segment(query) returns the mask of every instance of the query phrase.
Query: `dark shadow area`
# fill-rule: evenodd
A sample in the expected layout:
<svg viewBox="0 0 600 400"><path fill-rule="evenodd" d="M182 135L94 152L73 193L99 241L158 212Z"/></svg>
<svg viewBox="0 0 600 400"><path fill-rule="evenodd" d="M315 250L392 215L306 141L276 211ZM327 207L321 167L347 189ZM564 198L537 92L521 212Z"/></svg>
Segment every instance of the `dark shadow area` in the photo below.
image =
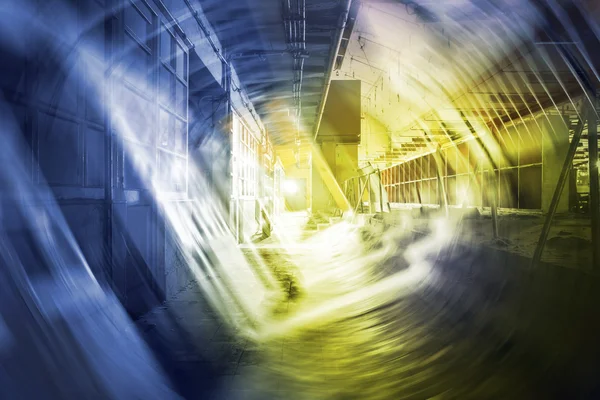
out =
<svg viewBox="0 0 600 400"><path fill-rule="evenodd" d="M596 339L600 328L600 319L598 312L600 281L595 277L579 271L544 263L534 270L529 270L529 259L500 250L481 246L455 244L441 253L434 270L439 274L435 284L419 296L427 304L426 309L444 316L428 326L432 333L443 331L449 341L454 334L457 341L468 340L474 348L480 347L484 362L491 370L508 371L515 375L512 379L517 388L519 382L538 398L561 399L567 398L592 399L598 397L600 348Z"/></svg>
<svg viewBox="0 0 600 400"><path fill-rule="evenodd" d="M162 307L141 318L138 323L138 327L144 339L151 349L167 375L173 383L178 393L186 399L204 399L213 398L215 392L225 385L225 380L236 371L229 361L228 354L222 356L211 354L207 347L216 345L211 342L213 332L205 326L199 326L207 320L216 322L219 318L207 308L203 308L204 301L199 293L196 300L188 299L182 302L177 301L176 305L184 309L192 310L193 314L186 314L189 319L194 319L202 322L182 321L182 316L172 307ZM190 331L185 329L182 325L198 329L193 335Z"/></svg>

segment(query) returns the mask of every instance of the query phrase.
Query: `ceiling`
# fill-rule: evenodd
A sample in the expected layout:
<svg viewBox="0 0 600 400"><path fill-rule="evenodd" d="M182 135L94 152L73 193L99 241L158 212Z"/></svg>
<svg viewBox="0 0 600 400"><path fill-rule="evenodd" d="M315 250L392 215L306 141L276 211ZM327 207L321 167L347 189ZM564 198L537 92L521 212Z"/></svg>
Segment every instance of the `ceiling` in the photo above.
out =
<svg viewBox="0 0 600 400"><path fill-rule="evenodd" d="M553 41L570 42L561 47L576 58L590 76L597 76L594 66L600 65L600 53L596 52L600 7L597 1L589 0L353 0L348 26L344 33L336 59L333 79L358 79L362 81L363 143L373 134L386 139L362 154L361 160L390 165L430 150L430 140L442 145L480 131L500 131L509 121L522 118L541 109L555 108L558 113L567 109L562 105L582 95L581 84L556 45L547 45ZM233 64L242 83L267 129L285 165L295 163L300 149L300 158L307 158L336 45L336 40L347 0L243 0L231 1L201 0L205 12ZM298 7L305 11L305 41L294 40L289 21L297 19ZM300 109L300 125L295 123ZM571 113L575 112L575 105L571 103Z"/></svg>
<svg viewBox="0 0 600 400"><path fill-rule="evenodd" d="M214 28L255 108L260 116L274 144L282 148L287 148L298 141L308 142L314 129L327 74L330 69L332 50L343 10L348 5L348 0L246 0L226 1L202 0L203 10ZM296 102L294 88L300 95L301 103ZM300 123L298 127L296 116L300 109ZM294 36L296 26L299 32ZM303 20L306 26L302 30Z"/></svg>
<svg viewBox="0 0 600 400"><path fill-rule="evenodd" d="M335 73L336 79L359 79L363 81L363 119L368 126L363 128L363 137L378 129L388 134L387 143L363 155L366 161L387 164L395 163L430 150L426 137L441 145L471 134L473 129L501 130L508 121L522 118L543 108L554 107L581 95L581 85L555 45L549 45L548 29L564 40L577 42L563 47L578 60L590 76L594 76L595 60L586 59L584 40L574 29L586 13L590 16L599 9L595 3L578 2L578 9L566 11L555 1L547 1L544 7L527 0L485 0L393 1L363 0L342 67ZM557 19L553 22L545 10Z"/></svg>

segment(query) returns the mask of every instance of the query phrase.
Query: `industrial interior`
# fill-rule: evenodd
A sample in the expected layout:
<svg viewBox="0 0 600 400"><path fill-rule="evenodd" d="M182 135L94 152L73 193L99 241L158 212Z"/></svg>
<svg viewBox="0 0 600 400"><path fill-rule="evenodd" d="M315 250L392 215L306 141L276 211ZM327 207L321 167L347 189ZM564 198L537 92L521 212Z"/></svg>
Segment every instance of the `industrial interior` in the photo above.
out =
<svg viewBox="0 0 600 400"><path fill-rule="evenodd" d="M0 8L0 365L0 399L460 399L600 399L600 215L598 161L598 123L600 107L600 1L584 0L25 0L4 2Z"/></svg>

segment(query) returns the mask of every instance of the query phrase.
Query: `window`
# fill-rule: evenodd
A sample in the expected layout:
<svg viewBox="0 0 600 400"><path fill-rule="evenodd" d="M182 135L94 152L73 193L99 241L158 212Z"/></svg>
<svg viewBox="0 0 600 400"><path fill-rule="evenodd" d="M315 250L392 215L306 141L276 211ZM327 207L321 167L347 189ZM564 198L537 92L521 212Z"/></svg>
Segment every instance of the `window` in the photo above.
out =
<svg viewBox="0 0 600 400"><path fill-rule="evenodd" d="M175 110L181 117L187 118L187 108L188 98L187 88L184 83L177 79L175 85L176 89L175 98Z"/></svg>
<svg viewBox="0 0 600 400"><path fill-rule="evenodd" d="M160 43L160 59L161 64L159 73L160 91L159 96L161 104L177 113L183 119L187 120L188 95L187 78L188 71L187 66L187 52L166 27L161 24Z"/></svg>
<svg viewBox="0 0 600 400"><path fill-rule="evenodd" d="M254 197L258 195L258 167L260 162L258 152L258 142L242 122L235 124L238 131L236 134L237 141L236 168L236 174L238 179L239 187L238 194L242 197Z"/></svg>
<svg viewBox="0 0 600 400"><path fill-rule="evenodd" d="M185 153L187 146L187 124L179 118L175 118L175 126L174 133L173 150L180 153Z"/></svg>
<svg viewBox="0 0 600 400"><path fill-rule="evenodd" d="M126 33L124 44L125 80L142 90L147 90L151 81L149 75L152 60L150 55L133 37Z"/></svg>
<svg viewBox="0 0 600 400"><path fill-rule="evenodd" d="M164 25L161 25L160 42L160 55L161 61L168 65L171 65L173 57L172 58L173 46L174 38Z"/></svg>
<svg viewBox="0 0 600 400"><path fill-rule="evenodd" d="M184 79L187 75L187 54L179 43L175 42L176 47L175 62L175 69L178 76Z"/></svg>
<svg viewBox="0 0 600 400"><path fill-rule="evenodd" d="M159 131L159 135L158 142L159 146L163 147L168 148L172 145L172 140L174 128L173 127L173 118L166 110L160 109Z"/></svg>
<svg viewBox="0 0 600 400"><path fill-rule="evenodd" d="M139 1L134 4L129 1L124 10L124 20L126 28L142 43L147 44L149 40L152 29L152 12L144 2Z"/></svg>
<svg viewBox="0 0 600 400"><path fill-rule="evenodd" d="M174 89L173 91L174 83L174 77L170 71L165 67L161 65L159 75L159 100L161 104L167 107L172 108L174 101Z"/></svg>

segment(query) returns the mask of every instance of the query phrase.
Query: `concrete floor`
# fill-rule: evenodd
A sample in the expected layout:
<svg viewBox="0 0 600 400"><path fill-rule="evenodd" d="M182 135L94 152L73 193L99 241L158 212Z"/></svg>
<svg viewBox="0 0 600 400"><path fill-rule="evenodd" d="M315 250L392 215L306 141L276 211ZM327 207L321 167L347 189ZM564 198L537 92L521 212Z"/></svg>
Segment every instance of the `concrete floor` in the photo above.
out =
<svg viewBox="0 0 600 400"><path fill-rule="evenodd" d="M478 246L487 246L505 250L529 258L533 255L545 221L545 216L539 213L529 212L513 213L505 211L501 212L498 217L498 231L500 240L493 240L491 217L488 210L486 214L480 214L476 209L451 209L451 213L457 216L464 212L464 217L456 235L463 243ZM557 214L553 220L549 234L547 243L542 256L542 261L569 268L584 270L600 276L600 271L593 271L591 267L592 261L591 222L589 215L577 214ZM387 218L391 224L398 224L401 220L409 219L411 225L419 229L429 226L429 218L424 218L419 209L411 209L395 210L392 217Z"/></svg>
<svg viewBox="0 0 600 400"><path fill-rule="evenodd" d="M586 276L573 276L564 269L522 273L513 260L477 246L447 245L436 258L435 266L426 276L403 286L389 283L413 270L404 251L420 239L408 231L397 233L391 237L378 224L358 229L340 226L318 233L298 229L306 220L304 215L288 216L286 238L272 239L257 245L257 252L279 282L284 297L272 306L272 317L265 332L277 332L255 340L227 328L210 308L194 282L173 300L138 321L140 328L182 396L192 399L533 399L600 398L598 377L600 354L596 343L600 325L596 309L600 301L597 279ZM393 243L382 250L381 242ZM250 248L244 251L252 259Z"/></svg>

